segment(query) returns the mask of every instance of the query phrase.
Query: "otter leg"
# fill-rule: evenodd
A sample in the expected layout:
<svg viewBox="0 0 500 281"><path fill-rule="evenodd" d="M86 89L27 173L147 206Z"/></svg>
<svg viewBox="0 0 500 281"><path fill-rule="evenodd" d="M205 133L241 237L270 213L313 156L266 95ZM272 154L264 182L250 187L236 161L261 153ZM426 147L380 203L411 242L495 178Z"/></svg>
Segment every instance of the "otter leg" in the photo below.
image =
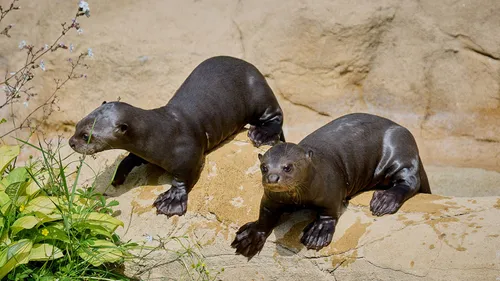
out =
<svg viewBox="0 0 500 281"><path fill-rule="evenodd" d="M332 210L324 209L319 212L317 219L304 228L303 232L303 236L301 238L301 243L305 245L307 249L313 249L317 251L327 246L331 243L332 239L338 219L338 215L330 214Z"/></svg>
<svg viewBox="0 0 500 281"><path fill-rule="evenodd" d="M163 214L169 217L175 215L181 216L186 213L187 209L188 194L199 178L204 161L204 159L202 151L191 151L191 155L180 153L181 156L175 159L187 159L182 163L181 163L172 171L170 171L174 176L171 187L169 190L159 195L153 204L157 210L157 214Z"/></svg>
<svg viewBox="0 0 500 281"><path fill-rule="evenodd" d="M123 184L127 176L132 170L133 168L142 164L147 164L148 162L149 161L143 159L136 155L132 153L129 153L120 163L118 166L117 170L114 177L112 181L112 185L116 187L117 186Z"/></svg>
<svg viewBox="0 0 500 281"><path fill-rule="evenodd" d="M370 209L373 215L380 216L387 214L393 214L400 208L405 201L416 194L420 186L420 179L418 166L414 167L413 166L408 168L403 168L396 172L391 179L391 187L386 190L376 190L373 195L370 205Z"/></svg>
<svg viewBox="0 0 500 281"><path fill-rule="evenodd" d="M234 240L230 246L236 249L236 254L240 254L250 259L261 251L267 238L271 233L273 229L278 223L279 219L283 213L283 205L279 205L271 201L264 195L261 201L259 216L257 221L247 223L238 229Z"/></svg>
<svg viewBox="0 0 500 281"><path fill-rule="evenodd" d="M279 108L268 107L264 113L259 119L257 123L250 123L250 128L248 132L248 136L255 146L258 147L262 145L274 145L280 140L284 142L285 140L282 130L283 120L283 115L281 109Z"/></svg>

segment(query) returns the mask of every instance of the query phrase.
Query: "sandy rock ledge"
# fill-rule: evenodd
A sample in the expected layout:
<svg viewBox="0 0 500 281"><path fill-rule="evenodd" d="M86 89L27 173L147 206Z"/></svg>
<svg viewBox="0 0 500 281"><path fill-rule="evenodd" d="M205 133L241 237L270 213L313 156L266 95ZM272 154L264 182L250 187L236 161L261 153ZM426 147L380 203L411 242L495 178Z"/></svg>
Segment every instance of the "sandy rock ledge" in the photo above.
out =
<svg viewBox="0 0 500 281"><path fill-rule="evenodd" d="M153 167L143 166L135 169L123 187L106 191L120 202L120 217L125 223L125 228L119 230L124 239L144 240L147 235L154 237L187 236L191 243L200 245L204 261L211 272L224 271L218 276L223 280L497 280L500 276L500 196L470 198L420 194L406 202L396 214L379 218L371 215L368 205L373 192L366 192L352 199L347 210L340 219L331 245L318 252L306 250L299 242L301 231L315 215L309 211L303 211L285 216L280 224L269 237L262 252L249 262L242 256L236 256L230 244L239 226L257 218L259 203L262 192L256 154L268 148L256 149L248 141L244 133L240 133L235 139L209 154L200 180L190 194L188 212L185 216L168 219L164 216L157 216L151 205L156 196L170 187L165 175ZM140 263L128 264L125 272L147 280L179 280L182 267L181 263L169 262L176 254L160 251L152 253ZM112 164L99 180L106 182L113 168ZM178 243L167 243L167 249L174 251L180 249ZM146 244L153 246L157 244L153 241Z"/></svg>

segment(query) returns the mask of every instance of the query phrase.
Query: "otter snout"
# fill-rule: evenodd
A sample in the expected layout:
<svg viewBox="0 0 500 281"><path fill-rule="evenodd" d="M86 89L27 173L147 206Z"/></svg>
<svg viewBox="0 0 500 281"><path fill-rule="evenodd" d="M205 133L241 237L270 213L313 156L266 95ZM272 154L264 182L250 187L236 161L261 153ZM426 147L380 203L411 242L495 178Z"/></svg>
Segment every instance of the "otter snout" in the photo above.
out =
<svg viewBox="0 0 500 281"><path fill-rule="evenodd" d="M278 174L269 174L267 177L267 182L270 183L278 183L278 182L280 178Z"/></svg>
<svg viewBox="0 0 500 281"><path fill-rule="evenodd" d="M69 140L69 144L72 149L75 149L76 145L76 141L73 135Z"/></svg>

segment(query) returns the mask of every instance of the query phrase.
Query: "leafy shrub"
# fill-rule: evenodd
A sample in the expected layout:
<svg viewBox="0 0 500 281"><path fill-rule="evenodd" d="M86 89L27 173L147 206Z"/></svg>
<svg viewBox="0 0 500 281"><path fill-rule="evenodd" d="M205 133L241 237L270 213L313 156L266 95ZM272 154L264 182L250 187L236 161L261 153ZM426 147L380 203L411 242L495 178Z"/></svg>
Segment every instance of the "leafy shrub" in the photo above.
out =
<svg viewBox="0 0 500 281"><path fill-rule="evenodd" d="M118 205L117 201L108 202L101 194L95 192L92 186L86 190L80 189L76 186L84 159L80 159L74 183L70 186L67 169L57 150L53 151L25 143L41 152L42 160L30 160L25 166L15 167L15 161L20 152L20 146L0 146L0 279L8 275L8 280L50 280L56 278L64 280L84 279L84 275L98 278L126 278L107 269L110 263L119 263L129 256L128 250L137 244L121 243L119 237L114 233L118 226L123 226L123 222L111 216L111 207Z"/></svg>

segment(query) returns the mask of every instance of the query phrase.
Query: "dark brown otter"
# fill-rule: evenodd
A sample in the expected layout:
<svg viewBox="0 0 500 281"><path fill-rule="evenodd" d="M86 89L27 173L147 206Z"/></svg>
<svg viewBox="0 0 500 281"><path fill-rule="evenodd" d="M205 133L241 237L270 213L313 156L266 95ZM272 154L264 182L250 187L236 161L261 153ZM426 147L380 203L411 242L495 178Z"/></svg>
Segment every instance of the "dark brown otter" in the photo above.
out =
<svg viewBox="0 0 500 281"><path fill-rule="evenodd" d="M332 121L304 138L298 145L290 143L280 143L269 149L263 156L259 154L264 192L261 202L258 221L247 223L239 229L231 246L236 249L236 253L243 255L249 259L261 251L266 240L277 223L282 213L301 207L316 209L318 213L317 218L304 229L301 241L308 249L318 250L330 244L338 220L349 198L362 191L376 189L370 204L370 209L375 216L395 213L405 201L417 193L431 193L428 181L414 137L407 129L387 119L373 115L358 113L344 116Z"/></svg>
<svg viewBox="0 0 500 281"><path fill-rule="evenodd" d="M76 124L76 131L69 141L70 146L76 151L83 154L91 154L110 149L123 149L131 152L119 165L112 183L116 186L122 184L127 176L134 167L146 163L151 163L161 167L173 176L172 187L157 198L154 203L158 213L169 216L182 215L186 212L188 194L198 180L204 160L204 155L246 125L250 124L248 135L254 145L273 144L284 140L282 129L283 114L277 100L262 74L251 64L240 59L224 56L209 58L197 66L166 105L152 110L144 110L122 102L106 102Z"/></svg>

